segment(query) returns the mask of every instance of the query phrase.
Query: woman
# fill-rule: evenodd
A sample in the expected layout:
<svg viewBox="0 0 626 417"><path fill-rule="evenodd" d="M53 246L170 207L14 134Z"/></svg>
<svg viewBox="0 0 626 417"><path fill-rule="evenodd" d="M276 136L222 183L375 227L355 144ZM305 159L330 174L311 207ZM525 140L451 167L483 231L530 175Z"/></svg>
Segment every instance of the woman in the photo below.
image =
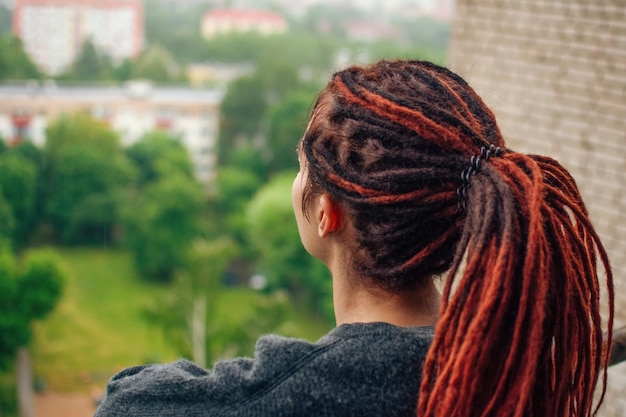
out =
<svg viewBox="0 0 626 417"><path fill-rule="evenodd" d="M382 61L369 66L348 68L335 74L318 99L298 151L301 168L293 186L293 202L302 243L310 253L325 262L332 274L337 327L315 344L271 336L258 340L255 358L220 362L209 372L183 360L169 365L130 368L113 378L98 416L129 415L415 416L588 416L594 413L592 397L599 378L606 382L606 351L603 344L596 254L606 269L609 304L608 330L612 325L612 278L607 256L591 224L573 179L554 159L516 153L506 148L492 113L462 78L446 69L425 61ZM445 276L443 296L436 290L434 279Z"/></svg>

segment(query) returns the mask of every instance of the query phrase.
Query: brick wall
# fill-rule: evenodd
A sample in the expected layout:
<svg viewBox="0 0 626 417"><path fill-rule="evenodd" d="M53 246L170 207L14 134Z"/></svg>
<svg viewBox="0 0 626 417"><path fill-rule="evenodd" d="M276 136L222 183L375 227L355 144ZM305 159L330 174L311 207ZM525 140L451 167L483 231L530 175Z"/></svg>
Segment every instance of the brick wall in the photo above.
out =
<svg viewBox="0 0 626 417"><path fill-rule="evenodd" d="M572 174L577 181L590 212L591 218L609 253L615 274L616 306L616 325L626 325L626 0L457 0L457 13L449 55L449 66L466 78L494 111L510 148L521 152L547 154L559 160ZM626 417L626 363L610 369L607 397L599 415L603 417Z"/></svg>

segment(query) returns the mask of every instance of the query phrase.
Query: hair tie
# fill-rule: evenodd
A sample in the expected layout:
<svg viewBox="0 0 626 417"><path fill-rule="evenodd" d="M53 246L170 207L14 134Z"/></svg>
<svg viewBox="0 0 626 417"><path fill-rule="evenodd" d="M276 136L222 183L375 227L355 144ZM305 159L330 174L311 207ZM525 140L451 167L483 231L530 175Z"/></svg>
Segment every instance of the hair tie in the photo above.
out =
<svg viewBox="0 0 626 417"><path fill-rule="evenodd" d="M471 176L479 172L483 161L487 162L492 157L496 157L500 155L502 151L501 148L492 144L487 148L482 146L480 155L473 155L470 159L470 166L463 170L460 175L462 183L457 190L457 194L459 198L459 208L465 212L467 208L467 201L468 189L470 186L470 182Z"/></svg>

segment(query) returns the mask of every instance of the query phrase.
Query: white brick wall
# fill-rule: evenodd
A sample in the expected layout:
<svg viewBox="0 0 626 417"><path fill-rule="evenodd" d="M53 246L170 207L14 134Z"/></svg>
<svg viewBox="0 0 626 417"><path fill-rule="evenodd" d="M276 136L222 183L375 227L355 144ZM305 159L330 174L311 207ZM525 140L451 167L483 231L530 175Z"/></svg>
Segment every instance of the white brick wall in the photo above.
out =
<svg viewBox="0 0 626 417"><path fill-rule="evenodd" d="M449 56L449 66L466 78L494 111L509 147L521 152L547 154L559 160L572 174L577 181L590 212L591 218L609 253L615 276L616 325L626 325L626 0L457 0L457 13ZM610 369L607 396L600 412L601 417L626 417L626 363Z"/></svg>

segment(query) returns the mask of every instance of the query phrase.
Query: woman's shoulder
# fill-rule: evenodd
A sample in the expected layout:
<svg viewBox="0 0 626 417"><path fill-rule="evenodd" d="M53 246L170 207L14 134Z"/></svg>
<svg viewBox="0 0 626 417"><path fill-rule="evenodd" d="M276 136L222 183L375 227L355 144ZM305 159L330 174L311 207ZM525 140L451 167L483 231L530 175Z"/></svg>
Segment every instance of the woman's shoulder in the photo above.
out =
<svg viewBox="0 0 626 417"><path fill-rule="evenodd" d="M416 395L419 379L419 368L432 338L433 328L403 328L382 323L341 325L315 342L273 335L263 336L257 341L254 358L240 358L217 362L212 370L206 370L187 360L181 360L168 364L139 366L126 369L112 378L108 385L107 396L96 416L113 416L122 409L126 415L137 415L128 410L160 410L159 415L178 415L183 409L188 416L205 409L222 412L263 409L292 407L296 416L298 410L325 402L334 407L345 400L351 402L355 392L372 389L392 395L401 384L410 384L408 399ZM288 404L283 403L288 398Z"/></svg>

